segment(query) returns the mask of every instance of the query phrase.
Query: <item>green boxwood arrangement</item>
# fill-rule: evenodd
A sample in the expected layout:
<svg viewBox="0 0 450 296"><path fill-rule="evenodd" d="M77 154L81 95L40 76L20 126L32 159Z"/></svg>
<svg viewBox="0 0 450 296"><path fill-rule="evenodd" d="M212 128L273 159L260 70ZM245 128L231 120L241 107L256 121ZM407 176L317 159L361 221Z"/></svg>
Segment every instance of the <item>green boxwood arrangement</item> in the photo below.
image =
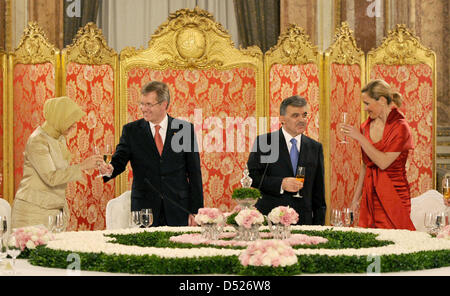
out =
<svg viewBox="0 0 450 296"><path fill-rule="evenodd" d="M241 265L237 256L220 256L189 258L163 258L153 255L110 255L102 253L77 253L80 257L82 270L144 274L218 274L261 275L290 275L306 273L366 273L373 259L363 256L356 256L298 255L298 264L286 267L259 267L249 266L245 267ZM389 272L426 269L450 266L450 250L440 250L438 251L425 251L408 254L380 256L380 272ZM294 232L320 236L327 238L330 242L314 246L297 246L308 248L328 248L332 249L353 248L364 248L388 245L392 243L388 241L379 241L376 234L345 231L323 230L325 231L294 231ZM169 241L170 236L182 234L179 232L146 232L126 235L111 234L107 236L115 238L115 243L131 245L177 248L183 247L196 248L205 247L200 245L192 245L173 243ZM68 268L67 258L71 251L63 251L50 249L44 246L40 246L30 252L28 258L31 264L36 265L57 268Z"/></svg>
<svg viewBox="0 0 450 296"><path fill-rule="evenodd" d="M261 198L261 194L259 190L255 188L237 188L233 190L232 197L234 199L248 199L246 198L256 199Z"/></svg>

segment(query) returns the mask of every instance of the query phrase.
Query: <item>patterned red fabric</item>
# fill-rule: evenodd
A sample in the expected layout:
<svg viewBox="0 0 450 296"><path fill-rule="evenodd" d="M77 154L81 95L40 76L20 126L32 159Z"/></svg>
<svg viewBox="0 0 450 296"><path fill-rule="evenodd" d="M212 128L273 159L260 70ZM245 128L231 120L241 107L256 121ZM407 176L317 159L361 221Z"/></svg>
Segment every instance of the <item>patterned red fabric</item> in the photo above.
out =
<svg viewBox="0 0 450 296"><path fill-rule="evenodd" d="M138 105L141 87L146 83L153 80L162 81L168 84L171 95L171 101L168 112L171 116L187 120L194 124L196 134L200 151L205 207L216 207L224 211L229 211L237 204L230 199L233 189L241 186L240 181L251 147L256 136L256 71L250 68L243 68L227 70L179 70L169 69L162 71L141 68L137 68L128 72L127 81L128 95L127 99L128 107L128 122L141 118L142 115ZM244 124L245 132L233 125L234 121L240 127L239 121ZM131 188L131 172L128 179L128 187Z"/></svg>
<svg viewBox="0 0 450 296"><path fill-rule="evenodd" d="M114 72L112 67L108 65L85 65L70 62L67 67L66 80L67 95L80 105L87 115L80 120L77 125L77 130L67 136L67 144L73 156L72 162L78 163L95 153L94 149L96 145L100 152L104 151L106 144L114 145L114 121L114 111L117 106L114 105ZM92 174L87 175L85 181L69 183L66 194L71 213L68 230L100 230L105 229L105 215L107 202L115 197L114 180L104 184L102 178L97 178L99 172L95 170Z"/></svg>
<svg viewBox="0 0 450 296"><path fill-rule="evenodd" d="M32 132L36 128L44 122L43 114L42 112L44 103L47 99L55 97L55 70L52 63L46 63L42 64L16 64L13 71L13 95L14 99L13 103L14 125L13 129L14 149L14 178L15 188L14 192L16 192L23 175L23 154L27 140Z"/></svg>
<svg viewBox="0 0 450 296"><path fill-rule="evenodd" d="M433 154L432 150L433 144L433 99L433 73L430 66L423 64L416 65L396 65L392 66L382 65L376 65L371 69L370 78L375 79L379 78L383 79L390 84L393 89L403 95L403 103L400 109L405 115L406 119L410 126L414 141L414 150L411 151L406 165L407 177L410 184L411 192L411 197L415 197L432 188L433 188L432 175L433 177Z"/></svg>
<svg viewBox="0 0 450 296"><path fill-rule="evenodd" d="M331 70L330 85L331 91L329 104L330 124L330 157L329 155L331 169L330 173L331 183L331 202L330 209L340 209L351 206L353 194L359 175L361 164L361 152L359 144L349 137L346 144L339 143L344 139L338 129L339 125L342 121L342 113L347 112L347 123L359 128L361 112L361 70L358 64L351 65L331 64Z"/></svg>
<svg viewBox="0 0 450 296"><path fill-rule="evenodd" d="M308 118L308 122L305 135L319 141L319 122L320 118L319 113L320 96L319 83L319 70L317 64L289 65L275 64L270 68L269 85L269 115L271 118L271 124L270 131L278 130L281 126L278 120L279 114L279 107L283 99L295 95L300 95L306 99L310 108L309 113L312 115Z"/></svg>

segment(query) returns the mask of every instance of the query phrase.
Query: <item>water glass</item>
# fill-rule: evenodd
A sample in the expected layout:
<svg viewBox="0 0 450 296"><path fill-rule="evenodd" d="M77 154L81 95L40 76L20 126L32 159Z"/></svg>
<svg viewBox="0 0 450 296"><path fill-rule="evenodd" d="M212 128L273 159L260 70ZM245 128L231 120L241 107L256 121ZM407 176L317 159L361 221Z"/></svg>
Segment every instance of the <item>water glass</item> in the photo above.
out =
<svg viewBox="0 0 450 296"><path fill-rule="evenodd" d="M140 211L131 211L130 222L130 227L133 228L138 228L140 227L142 223L141 222L141 215Z"/></svg>
<svg viewBox="0 0 450 296"><path fill-rule="evenodd" d="M350 227L353 223L353 213L350 208L345 208L342 210L343 220L343 225L346 227Z"/></svg>
<svg viewBox="0 0 450 296"><path fill-rule="evenodd" d="M333 209L331 215L331 223L334 227L335 226L339 227L343 225L342 220L342 213L341 211L337 209Z"/></svg>
<svg viewBox="0 0 450 296"><path fill-rule="evenodd" d="M153 223L153 216L152 209L141 209L140 213L141 215L141 223L145 228L150 227Z"/></svg>

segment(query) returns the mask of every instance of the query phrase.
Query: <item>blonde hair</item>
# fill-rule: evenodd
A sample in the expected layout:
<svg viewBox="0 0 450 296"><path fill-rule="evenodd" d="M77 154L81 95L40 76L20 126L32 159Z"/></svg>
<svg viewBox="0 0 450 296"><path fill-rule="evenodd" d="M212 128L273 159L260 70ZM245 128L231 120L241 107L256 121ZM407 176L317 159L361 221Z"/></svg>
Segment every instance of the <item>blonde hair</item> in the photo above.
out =
<svg viewBox="0 0 450 296"><path fill-rule="evenodd" d="M385 81L380 79L376 79L371 81L363 88L361 92L366 94L370 97L378 101L382 97L386 98L388 105L392 102L398 107L400 107L402 103L402 98L401 94L397 92L393 92L389 84Z"/></svg>

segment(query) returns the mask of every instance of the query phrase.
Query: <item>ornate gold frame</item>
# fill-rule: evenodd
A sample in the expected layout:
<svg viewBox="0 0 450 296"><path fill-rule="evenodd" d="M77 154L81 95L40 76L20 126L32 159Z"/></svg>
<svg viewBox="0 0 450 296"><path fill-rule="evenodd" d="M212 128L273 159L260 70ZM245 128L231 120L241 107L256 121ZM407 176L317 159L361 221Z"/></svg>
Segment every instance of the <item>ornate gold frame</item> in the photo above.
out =
<svg viewBox="0 0 450 296"><path fill-rule="evenodd" d="M319 89L323 89L323 56L314 45L310 42L310 38L302 27L291 23L286 30L281 34L276 45L267 51L264 56L264 75L265 89L264 87L266 117L270 116L269 110L270 94L270 87L269 83L270 77L270 69L274 64L297 65L312 63L317 64L319 71ZM323 103L323 96L321 91L319 101L320 107ZM323 114L319 114L320 118ZM322 139L322 135L318 136ZM320 128L319 129L319 133L321 133Z"/></svg>
<svg viewBox="0 0 450 296"><path fill-rule="evenodd" d="M436 186L436 147L437 107L437 88L436 84L437 80L436 65L436 55L432 50L422 45L417 37L404 25L398 24L394 30L390 30L387 36L379 47L370 51L367 55L367 79L370 80L370 71L375 64L394 65L408 65L425 64L431 67L433 75L433 125L432 134L433 138L432 143L432 161L433 165L432 169L433 173L432 178L433 186Z"/></svg>
<svg viewBox="0 0 450 296"><path fill-rule="evenodd" d="M120 117L119 77L119 64L118 55L115 50L109 47L101 31L94 23L90 22L78 31L71 45L62 50L61 59L62 68L61 75L62 77L61 82L62 94L67 94L66 85L66 76L68 63L72 62L80 64L98 65L102 65L106 64L111 66L114 72L114 102L115 106L114 115L114 125L115 131L114 140L116 145L119 140L121 124ZM115 186L115 193L117 197L120 193L120 186ZM117 185L121 185L119 181Z"/></svg>
<svg viewBox="0 0 450 296"><path fill-rule="evenodd" d="M127 47L120 54L120 91L121 113L121 123L125 125L127 118L127 103L128 93L126 79L130 70L137 67L149 68L154 70L179 69L211 69L226 70L244 66L254 68L257 76L256 83L256 114L258 118L265 115L264 90L263 58L261 50L255 46L244 49L236 49L229 34L214 18L209 12L196 7L195 9L182 9L170 14L167 20L158 27L148 43L148 49L138 49ZM123 179L122 189L126 188L126 180Z"/></svg>
<svg viewBox="0 0 450 296"><path fill-rule="evenodd" d="M15 64L40 64L49 62L54 65L55 73L55 95L59 96L61 92L59 87L60 67L60 51L50 43L43 29L35 22L29 22L25 29L18 46L14 51L9 54L8 59L8 87L7 91L8 97L7 103L4 107L7 115L5 126L5 134L4 143L7 147L5 158L8 173L4 177L5 187L7 191L5 195L5 199L12 203L14 196L14 160L13 149L14 145L13 130L14 119L13 104L14 100L13 83L13 76Z"/></svg>
<svg viewBox="0 0 450 296"><path fill-rule="evenodd" d="M324 104L322 105L323 119L320 123L324 125L324 136L323 143L324 147L325 183L326 201L329 206L331 202L331 167L329 155L331 155L330 144L330 131L328 127L330 126L330 109L331 87L330 74L331 72L331 64L344 64L349 65L358 64L361 69L361 84L365 85L365 56L363 51L357 47L353 32L350 28L347 22L342 22L341 26L336 30L333 42L329 48L325 51L324 64L324 86L323 90L324 96ZM330 214L331 207L327 206L326 223L329 224ZM361 122L363 118L362 114L363 110L363 107L361 103Z"/></svg>
<svg viewBox="0 0 450 296"><path fill-rule="evenodd" d="M0 50L0 58L1 72L3 84L2 101L4 111L2 120L3 126L3 143L2 141L3 149L3 172L2 170L4 184L8 184L4 181L9 179L8 177L10 174L9 161L6 161L9 154L8 151L13 148L8 145L7 136L6 129L7 131L8 118L10 115L7 111L6 107L8 103L7 91L8 87L8 75L7 66L8 68L7 59L7 55L5 51ZM8 194L9 186L4 185L3 188L2 197L6 200L11 203L9 199L10 194Z"/></svg>

